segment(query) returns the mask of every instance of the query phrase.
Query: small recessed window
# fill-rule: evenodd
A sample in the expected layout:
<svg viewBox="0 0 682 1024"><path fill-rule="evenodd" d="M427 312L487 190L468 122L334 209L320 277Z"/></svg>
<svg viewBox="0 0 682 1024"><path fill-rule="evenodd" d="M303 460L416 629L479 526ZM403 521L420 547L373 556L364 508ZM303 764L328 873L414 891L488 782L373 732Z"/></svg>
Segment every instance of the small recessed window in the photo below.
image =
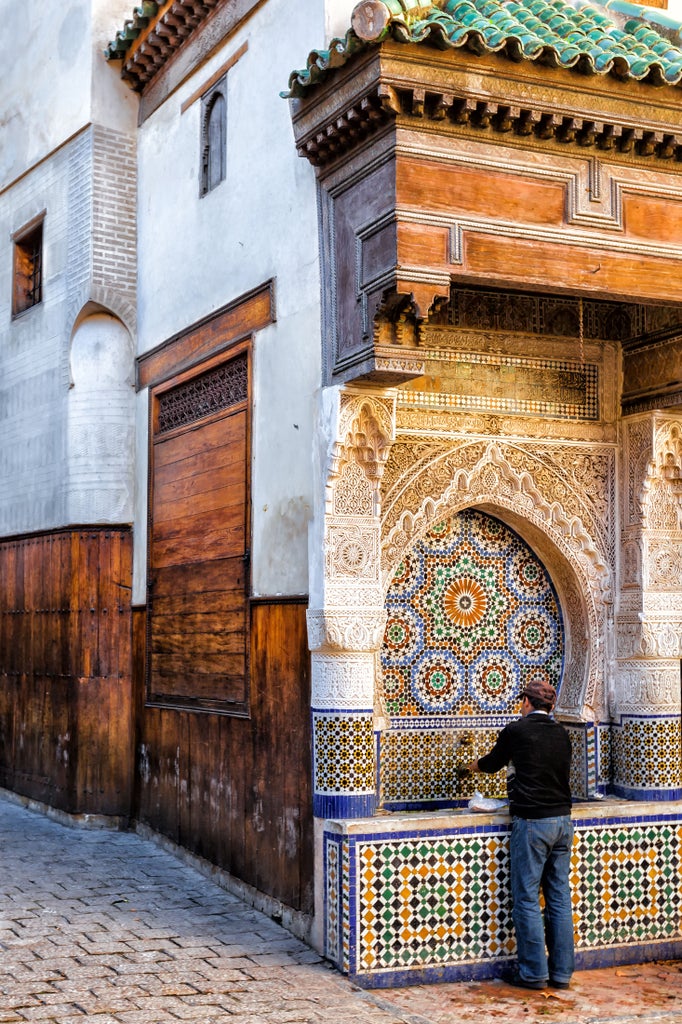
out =
<svg viewBox="0 0 682 1024"><path fill-rule="evenodd" d="M226 78L222 78L202 99L202 162L201 196L207 194L226 178L226 139L227 119Z"/></svg>
<svg viewBox="0 0 682 1024"><path fill-rule="evenodd" d="M42 301L43 237L43 225L42 220L39 224L14 239L13 315L19 315Z"/></svg>

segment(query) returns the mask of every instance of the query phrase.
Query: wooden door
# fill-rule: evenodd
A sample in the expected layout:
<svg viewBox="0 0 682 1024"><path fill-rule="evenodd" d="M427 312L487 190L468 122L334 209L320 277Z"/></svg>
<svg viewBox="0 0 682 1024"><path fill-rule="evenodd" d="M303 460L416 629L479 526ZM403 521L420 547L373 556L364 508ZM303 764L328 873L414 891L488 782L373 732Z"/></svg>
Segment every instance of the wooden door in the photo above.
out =
<svg viewBox="0 0 682 1024"><path fill-rule="evenodd" d="M248 713L249 463L249 347L242 346L228 359L215 360L152 391L152 424L148 585L147 694L150 703L179 707L196 707L243 715Z"/></svg>

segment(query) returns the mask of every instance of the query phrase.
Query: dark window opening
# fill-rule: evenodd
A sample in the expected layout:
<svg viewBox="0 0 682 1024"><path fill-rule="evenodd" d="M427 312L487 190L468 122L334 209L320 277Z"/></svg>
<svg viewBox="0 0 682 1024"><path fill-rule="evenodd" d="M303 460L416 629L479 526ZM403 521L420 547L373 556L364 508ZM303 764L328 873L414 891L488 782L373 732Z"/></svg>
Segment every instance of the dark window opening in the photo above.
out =
<svg viewBox="0 0 682 1024"><path fill-rule="evenodd" d="M222 79L202 100L202 172L201 195L205 195L225 179L226 169L226 133L227 123L226 80Z"/></svg>
<svg viewBox="0 0 682 1024"><path fill-rule="evenodd" d="M12 311L15 316L42 302L43 240L43 222L19 238L14 239L14 268L13 301Z"/></svg>

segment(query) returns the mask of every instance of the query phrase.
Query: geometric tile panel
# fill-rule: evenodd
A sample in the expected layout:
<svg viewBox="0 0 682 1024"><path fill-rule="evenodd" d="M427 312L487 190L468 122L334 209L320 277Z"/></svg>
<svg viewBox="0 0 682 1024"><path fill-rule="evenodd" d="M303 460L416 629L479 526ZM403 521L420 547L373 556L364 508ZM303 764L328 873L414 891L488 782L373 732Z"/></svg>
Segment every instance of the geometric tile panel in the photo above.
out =
<svg viewBox="0 0 682 1024"><path fill-rule="evenodd" d="M467 715L514 713L520 691L530 680L539 679L560 686L564 643L561 616L549 577L541 563L522 539L499 520L469 508L437 524L415 545L397 568L386 598L388 617L382 651L383 691L389 715L399 717L428 714Z"/></svg>
<svg viewBox="0 0 682 1024"><path fill-rule="evenodd" d="M395 809L395 805L439 803L465 803L477 789L484 796L506 798L506 770L490 775L460 776L457 770L491 748L497 737L498 729L434 728L428 729L389 729L381 733L381 801L383 805Z"/></svg>
<svg viewBox="0 0 682 1024"><path fill-rule="evenodd" d="M587 788L586 784L587 776L586 768L587 762L587 734L585 729L567 725L566 729L570 737L572 753L570 776L571 792L575 798L587 798Z"/></svg>
<svg viewBox="0 0 682 1024"><path fill-rule="evenodd" d="M468 794L468 782L453 789L453 729L471 730L475 748L468 760L489 750L500 729L518 714L519 694L528 681L540 679L560 688L564 651L562 618L554 590L545 568L525 542L499 519L468 508L438 523L410 550L396 570L386 598L387 621L381 655L383 700L393 729L383 740L380 756L382 800L391 805L460 799ZM500 776L491 781L478 778L476 787L487 795L506 796ZM438 740L439 728L450 734ZM400 729L412 729L412 733L397 735Z"/></svg>
<svg viewBox="0 0 682 1024"><path fill-rule="evenodd" d="M328 957L334 962L338 962L340 958L339 942L340 934L340 896L341 892L340 875L340 852L339 845L327 838L325 845L325 862L326 882L325 905L325 947Z"/></svg>
<svg viewBox="0 0 682 1024"><path fill-rule="evenodd" d="M682 894L680 881L682 868L682 824L678 821L608 827L577 828L574 852L577 863L573 881L574 900L576 907L576 934L578 947L606 946L624 942L660 940L679 936L682 922Z"/></svg>
<svg viewBox="0 0 682 1024"><path fill-rule="evenodd" d="M417 840L358 844L357 855L362 897L360 922L359 969L408 968L417 965L474 960L513 953L514 945L508 890L508 858L506 836L498 833L485 836L447 836Z"/></svg>
<svg viewBox="0 0 682 1024"><path fill-rule="evenodd" d="M612 728L611 724L600 724L597 728L597 779L598 785L601 790L605 789L611 783L612 777L612 746L611 742L612 732Z"/></svg>
<svg viewBox="0 0 682 1024"><path fill-rule="evenodd" d="M346 866L342 880L334 863L337 894L342 906L343 957L331 955L338 946L328 933L327 955L350 974L385 976L384 985L419 979L419 971L464 967L512 957L515 947L509 893L507 824L464 825L458 830L449 822L449 830L404 828L400 833L332 837ZM598 819L576 819L571 874L576 950L596 951L681 938L682 930L682 817L678 814L637 818L634 814ZM327 906L333 903L330 887ZM393 983L388 972L397 973Z"/></svg>
<svg viewBox="0 0 682 1024"><path fill-rule="evenodd" d="M376 787L374 760L374 728L372 714L329 713L313 712L314 771L315 777L314 786L316 794L350 794L374 792Z"/></svg>
<svg viewBox="0 0 682 1024"><path fill-rule="evenodd" d="M682 730L679 717L648 717L636 718L627 716L621 719L620 726L612 725L611 740L614 783L634 789L678 789L682 781L681 760Z"/></svg>

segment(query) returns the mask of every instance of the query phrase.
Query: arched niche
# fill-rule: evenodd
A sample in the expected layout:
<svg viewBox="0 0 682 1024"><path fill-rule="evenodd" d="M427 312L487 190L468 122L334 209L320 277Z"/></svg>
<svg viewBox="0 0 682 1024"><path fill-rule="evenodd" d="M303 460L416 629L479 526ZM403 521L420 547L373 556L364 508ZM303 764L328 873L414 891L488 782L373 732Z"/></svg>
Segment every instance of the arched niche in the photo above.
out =
<svg viewBox="0 0 682 1024"><path fill-rule="evenodd" d="M440 477L440 493L429 487L430 466L420 467L423 494L418 507L406 508L382 536L382 577L385 594L401 559L414 543L438 522L448 515L469 507L485 511L506 523L529 545L547 568L561 604L566 637L566 652L564 680L558 711L563 717L577 722L603 720L607 713L612 657L608 640L612 607L611 573L597 544L588 534L580 517L568 514L557 500L543 494L530 473L516 471L506 458L504 447L493 442L489 444L473 466L450 473L444 486ZM434 461L434 480L438 479L438 463Z"/></svg>
<svg viewBox="0 0 682 1024"><path fill-rule="evenodd" d="M71 341L69 362L71 385L68 402L68 497L70 522L86 524L130 523L133 516L135 430L134 352L132 339L125 323L102 309L77 318Z"/></svg>
<svg viewBox="0 0 682 1024"><path fill-rule="evenodd" d="M433 505L390 575L386 592L387 627L377 672L377 704L384 720L380 751L381 803L391 811L466 802L476 787L489 796L503 797L506 792L504 776L468 778L460 771L470 759L490 748L500 728L518 714L519 692L531 679L540 678L559 689L558 716L579 726L588 710L581 702L590 673L589 613L584 584L567 554L538 524L491 499L459 507ZM575 791L585 791L588 780L575 777Z"/></svg>

